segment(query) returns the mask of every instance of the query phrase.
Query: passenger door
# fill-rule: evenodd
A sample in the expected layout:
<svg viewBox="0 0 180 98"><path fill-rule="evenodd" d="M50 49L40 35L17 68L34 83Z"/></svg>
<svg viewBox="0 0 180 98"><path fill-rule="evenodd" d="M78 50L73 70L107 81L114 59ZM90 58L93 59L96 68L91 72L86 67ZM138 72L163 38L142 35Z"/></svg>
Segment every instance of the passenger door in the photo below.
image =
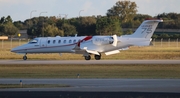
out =
<svg viewBox="0 0 180 98"><path fill-rule="evenodd" d="M47 47L47 38L41 38L41 42L40 46L43 47Z"/></svg>

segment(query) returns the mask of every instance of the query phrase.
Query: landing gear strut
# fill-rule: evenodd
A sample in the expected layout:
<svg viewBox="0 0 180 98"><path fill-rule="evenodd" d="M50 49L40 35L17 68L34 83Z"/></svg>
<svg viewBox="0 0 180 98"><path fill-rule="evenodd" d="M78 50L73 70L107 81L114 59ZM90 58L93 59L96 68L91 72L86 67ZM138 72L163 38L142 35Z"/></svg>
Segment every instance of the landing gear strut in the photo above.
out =
<svg viewBox="0 0 180 98"><path fill-rule="evenodd" d="M85 60L90 60L91 58L91 56L89 54L88 56L84 56Z"/></svg>
<svg viewBox="0 0 180 98"><path fill-rule="evenodd" d="M27 55L26 57L27 53L23 56L23 60L27 60Z"/></svg>

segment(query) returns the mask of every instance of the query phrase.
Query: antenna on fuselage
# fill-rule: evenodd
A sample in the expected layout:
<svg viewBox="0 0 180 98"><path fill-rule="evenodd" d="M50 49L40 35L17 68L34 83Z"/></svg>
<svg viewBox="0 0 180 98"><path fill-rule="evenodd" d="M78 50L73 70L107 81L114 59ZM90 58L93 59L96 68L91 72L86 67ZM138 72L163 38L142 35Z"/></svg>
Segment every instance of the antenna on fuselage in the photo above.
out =
<svg viewBox="0 0 180 98"><path fill-rule="evenodd" d="M75 34L75 37L77 37L77 34Z"/></svg>

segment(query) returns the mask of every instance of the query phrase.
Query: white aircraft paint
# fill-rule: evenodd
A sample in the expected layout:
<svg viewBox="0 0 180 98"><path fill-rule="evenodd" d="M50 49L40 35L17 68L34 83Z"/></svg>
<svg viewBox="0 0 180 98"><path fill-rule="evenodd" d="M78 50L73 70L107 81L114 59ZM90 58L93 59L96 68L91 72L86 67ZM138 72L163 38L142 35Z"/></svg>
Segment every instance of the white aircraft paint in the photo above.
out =
<svg viewBox="0 0 180 98"><path fill-rule="evenodd" d="M131 46L149 46L151 41L151 38L159 22L163 22L163 20L159 19L150 19L144 21L133 34L129 35L123 35L118 37L117 35L109 36L85 36L77 37L79 36L71 37L59 37L61 36L53 37L43 37L35 38L28 43L21 46L16 47L11 50L11 52L20 53L26 54L23 56L24 61L25 60L27 59L26 53L27 54L30 53L71 53L82 54L85 58L86 60L90 60L91 58L90 54L94 54L94 56L96 60L100 60L101 58L101 53L106 53L104 54L109 55L119 53L120 50L124 50Z"/></svg>

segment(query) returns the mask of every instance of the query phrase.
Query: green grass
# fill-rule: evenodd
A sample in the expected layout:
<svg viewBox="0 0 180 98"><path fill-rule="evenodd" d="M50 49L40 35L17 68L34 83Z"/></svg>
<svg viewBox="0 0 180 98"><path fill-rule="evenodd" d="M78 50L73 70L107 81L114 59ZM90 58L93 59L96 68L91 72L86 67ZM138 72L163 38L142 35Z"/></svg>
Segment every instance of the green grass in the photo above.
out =
<svg viewBox="0 0 180 98"><path fill-rule="evenodd" d="M0 89L4 89L13 88L53 88L66 87L71 87L69 85L65 85L55 84L0 84Z"/></svg>
<svg viewBox="0 0 180 98"><path fill-rule="evenodd" d="M174 41L170 42L162 42L162 45L161 42L153 42L154 46L140 47L130 47L130 49L129 50L121 51L122 52L114 55L107 56L104 54L102 54L102 60L109 60L114 59L112 60L117 60L122 59L120 60L129 59L129 60L136 59L174 59L179 60L180 58L180 43L178 42L178 43ZM63 53L61 57L58 53L54 54L48 53L50 54L28 54L28 59L43 60L84 60L84 58L79 54L71 54ZM21 41L20 43L17 41L13 41L11 46L11 44L10 41L4 41L3 48L1 47L2 45L2 43L0 43L0 59L22 59L23 55L21 55L14 53L10 52L12 46L13 47L18 46L19 44L21 45L27 42L28 41ZM91 58L94 59L94 57Z"/></svg>
<svg viewBox="0 0 180 98"><path fill-rule="evenodd" d="M166 79L172 79L170 78L179 79L180 77L180 65L151 65L145 64L147 65L0 65L0 78L77 78L77 74L80 74L80 78L142 78L155 79L159 78Z"/></svg>

